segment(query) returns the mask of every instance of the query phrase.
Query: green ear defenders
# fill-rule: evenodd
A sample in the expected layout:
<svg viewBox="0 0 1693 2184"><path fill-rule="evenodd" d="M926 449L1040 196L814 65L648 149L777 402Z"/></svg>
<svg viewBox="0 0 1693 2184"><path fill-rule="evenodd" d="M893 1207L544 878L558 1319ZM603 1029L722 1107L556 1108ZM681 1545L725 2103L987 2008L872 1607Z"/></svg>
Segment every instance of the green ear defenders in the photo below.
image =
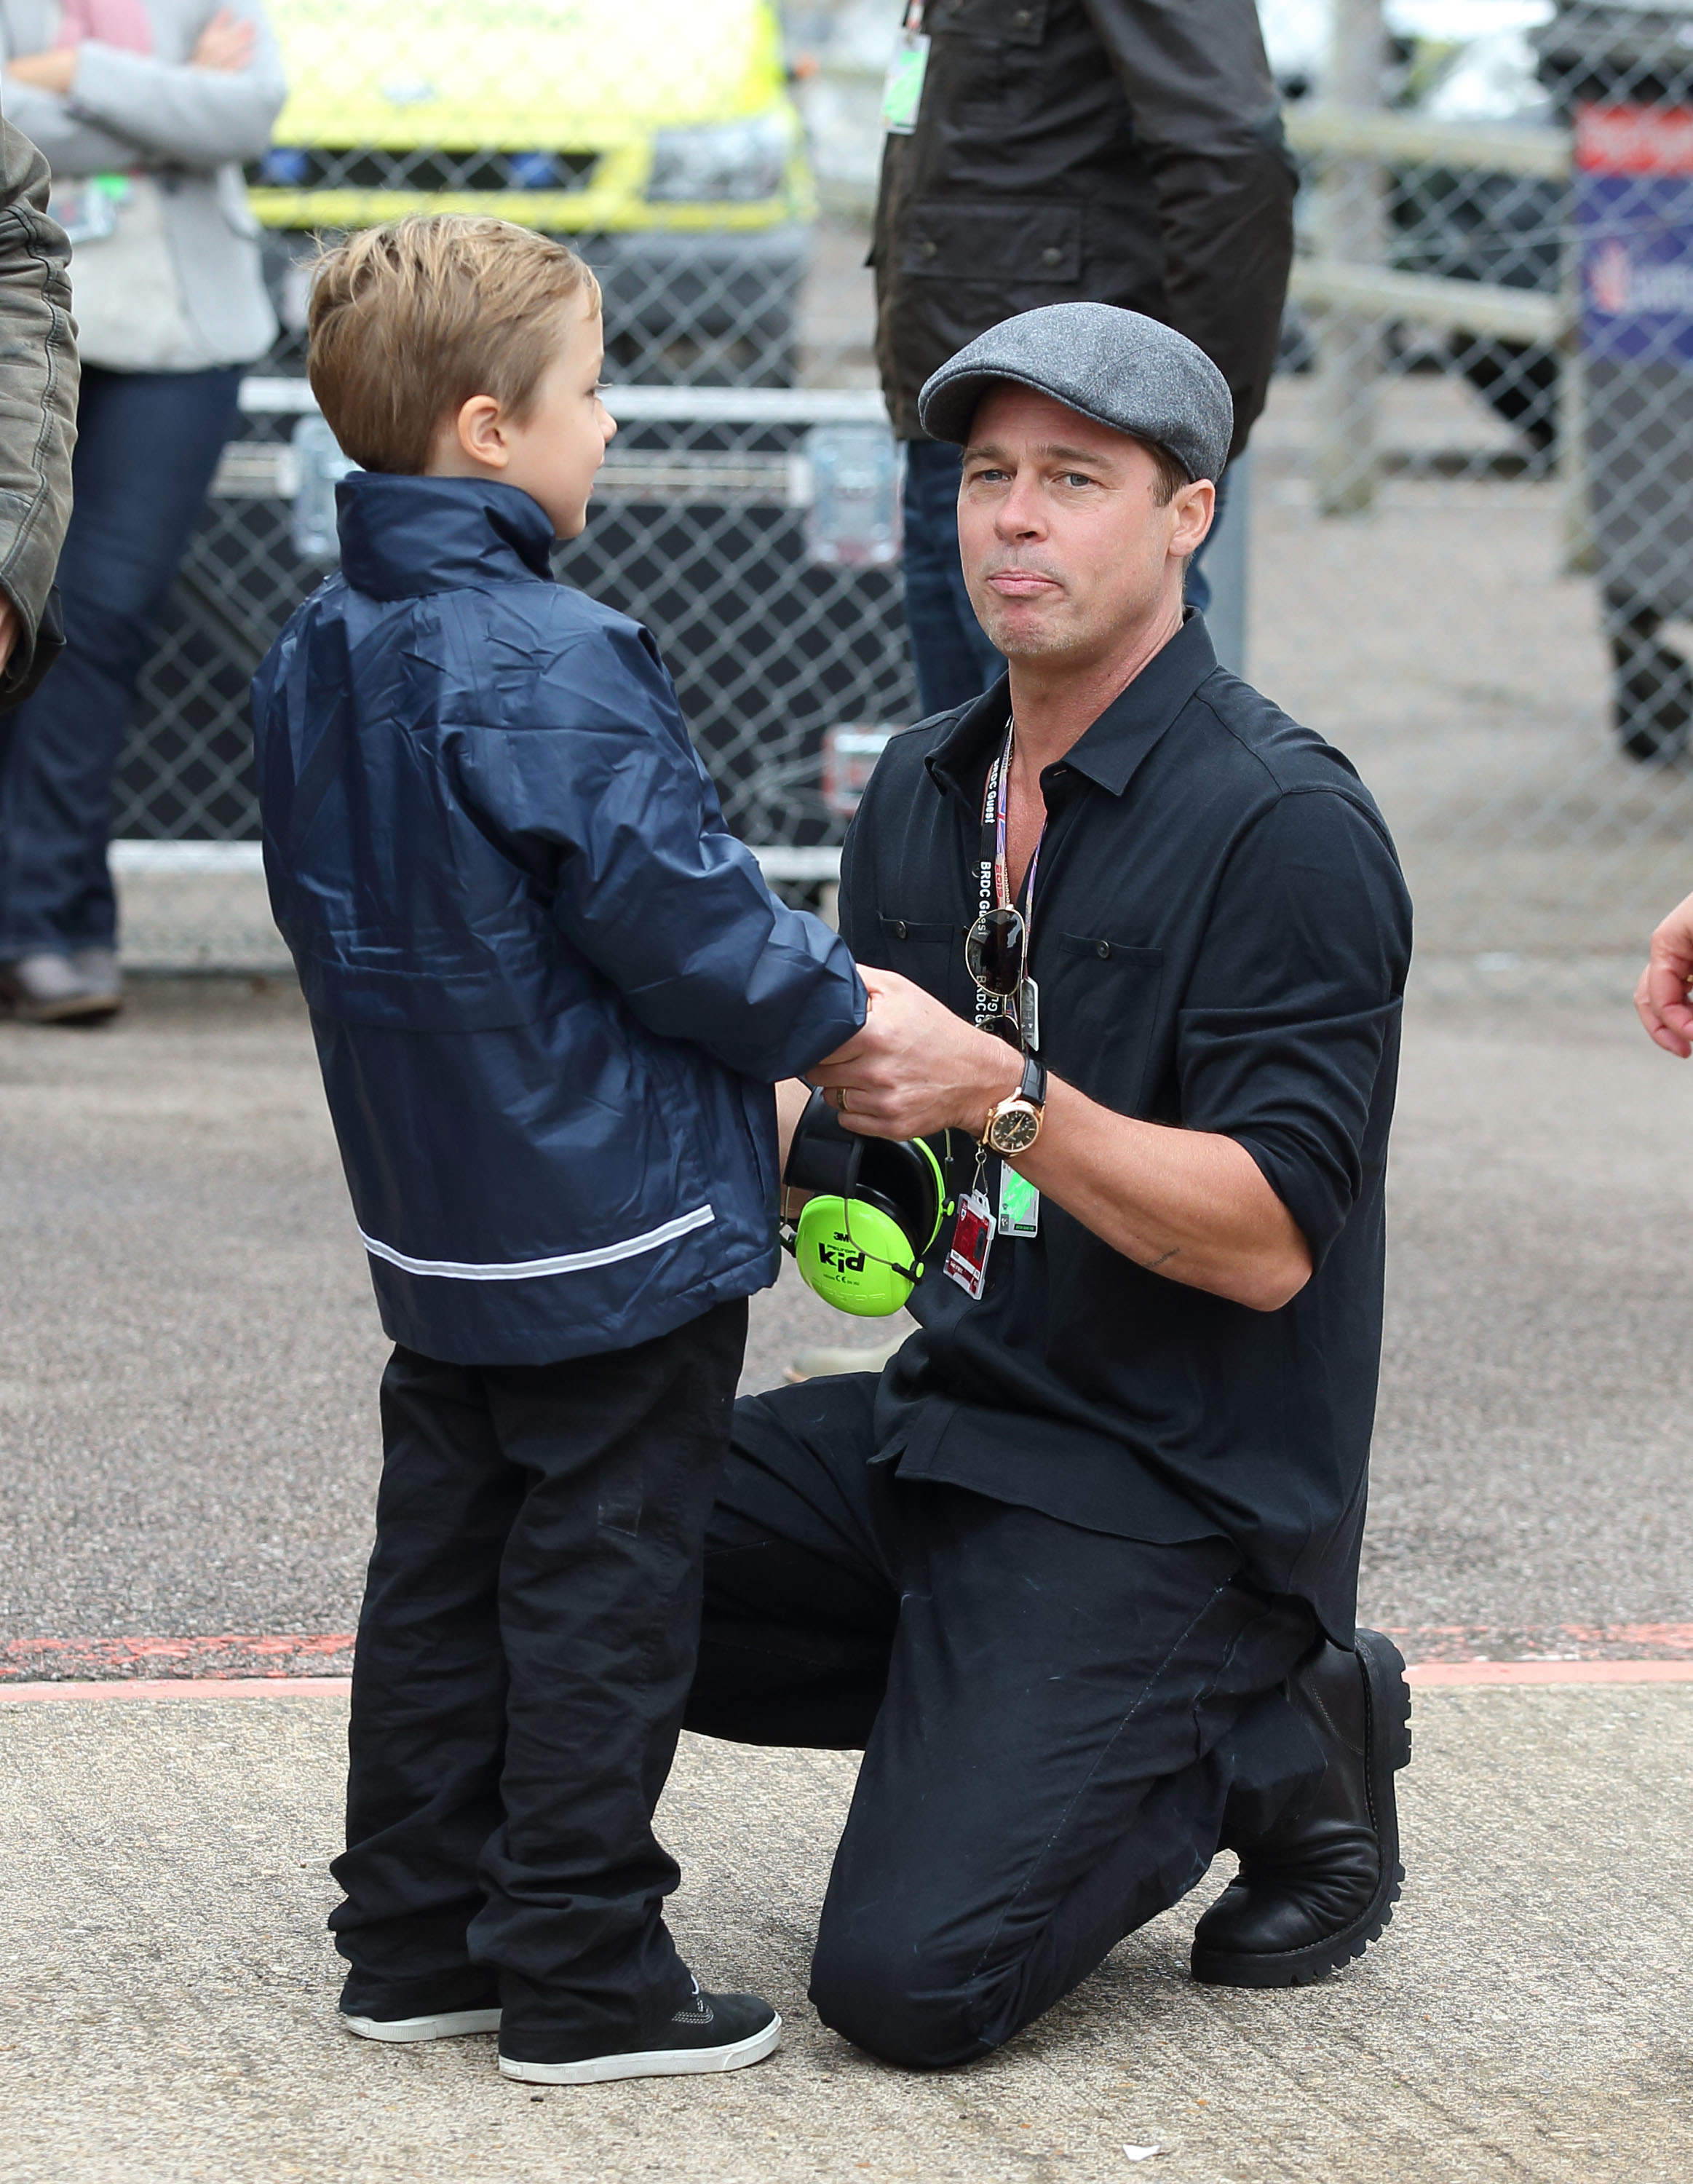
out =
<svg viewBox="0 0 1693 2184"><path fill-rule="evenodd" d="M860 1136L844 1128L821 1091L814 1091L796 1128L783 1178L783 1188L814 1192L794 1224L784 1221L781 1234L806 1284L833 1306L859 1317L885 1317L903 1307L922 1273L922 1256L934 1245L946 1207L944 1176L932 1150L921 1139L898 1141Z"/></svg>

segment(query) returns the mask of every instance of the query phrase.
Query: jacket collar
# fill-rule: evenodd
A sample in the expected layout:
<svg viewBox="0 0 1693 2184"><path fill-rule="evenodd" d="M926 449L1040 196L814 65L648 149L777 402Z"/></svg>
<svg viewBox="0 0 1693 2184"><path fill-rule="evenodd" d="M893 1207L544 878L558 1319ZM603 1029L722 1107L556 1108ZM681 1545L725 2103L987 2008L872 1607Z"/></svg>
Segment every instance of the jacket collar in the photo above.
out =
<svg viewBox="0 0 1693 2184"><path fill-rule="evenodd" d="M1093 722L1066 755L1063 763L1115 795L1122 795L1139 766L1218 663L1201 614L1189 609L1181 628ZM1002 741L1009 704L1008 677L1003 677L962 711L927 759L929 772L944 789L977 812L988 766Z"/></svg>
<svg viewBox="0 0 1693 2184"><path fill-rule="evenodd" d="M338 482L337 498L342 573L354 590L381 599L418 596L470 585L553 580L549 554L554 537L550 521L534 499L515 487L479 480L406 476L359 471Z"/></svg>

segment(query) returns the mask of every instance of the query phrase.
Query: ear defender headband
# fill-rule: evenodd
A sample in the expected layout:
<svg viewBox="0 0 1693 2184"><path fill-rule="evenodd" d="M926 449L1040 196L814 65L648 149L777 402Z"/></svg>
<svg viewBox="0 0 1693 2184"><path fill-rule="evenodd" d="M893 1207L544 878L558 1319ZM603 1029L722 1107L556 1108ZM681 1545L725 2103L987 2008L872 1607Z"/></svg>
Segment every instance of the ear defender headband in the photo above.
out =
<svg viewBox="0 0 1693 2184"><path fill-rule="evenodd" d="M935 1242L946 1207L944 1178L931 1148L921 1139L897 1141L860 1136L844 1128L821 1091L814 1091L796 1128L783 1178L783 1188L813 1192L794 1224L783 1220L781 1234L807 1285L834 1307L858 1317L886 1317L903 1307L923 1272L922 1257Z"/></svg>

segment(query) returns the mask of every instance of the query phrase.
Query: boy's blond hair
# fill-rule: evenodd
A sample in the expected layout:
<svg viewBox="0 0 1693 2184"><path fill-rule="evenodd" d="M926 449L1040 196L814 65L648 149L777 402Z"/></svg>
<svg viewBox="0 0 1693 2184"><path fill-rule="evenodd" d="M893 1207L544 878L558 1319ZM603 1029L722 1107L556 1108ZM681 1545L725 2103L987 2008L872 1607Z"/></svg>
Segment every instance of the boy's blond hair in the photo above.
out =
<svg viewBox="0 0 1693 2184"><path fill-rule="evenodd" d="M424 471L440 426L475 395L492 394L519 424L530 414L544 371L558 357L563 332L562 305L585 291L591 312L599 309L599 287L590 269L564 244L515 224L485 216L415 215L351 235L323 254L315 269L309 311L309 378L322 412L346 454L366 470L412 475Z"/></svg>

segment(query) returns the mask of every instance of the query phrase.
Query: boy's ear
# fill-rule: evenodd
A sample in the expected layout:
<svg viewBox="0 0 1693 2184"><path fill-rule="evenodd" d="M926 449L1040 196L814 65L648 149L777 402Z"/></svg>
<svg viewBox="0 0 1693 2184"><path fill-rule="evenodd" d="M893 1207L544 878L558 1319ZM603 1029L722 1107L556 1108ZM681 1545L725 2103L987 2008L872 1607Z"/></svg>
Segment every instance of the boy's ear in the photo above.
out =
<svg viewBox="0 0 1693 2184"><path fill-rule="evenodd" d="M493 396L484 394L472 397L460 407L454 422L455 435L461 452L479 465L502 470L510 465L511 449L500 404Z"/></svg>

